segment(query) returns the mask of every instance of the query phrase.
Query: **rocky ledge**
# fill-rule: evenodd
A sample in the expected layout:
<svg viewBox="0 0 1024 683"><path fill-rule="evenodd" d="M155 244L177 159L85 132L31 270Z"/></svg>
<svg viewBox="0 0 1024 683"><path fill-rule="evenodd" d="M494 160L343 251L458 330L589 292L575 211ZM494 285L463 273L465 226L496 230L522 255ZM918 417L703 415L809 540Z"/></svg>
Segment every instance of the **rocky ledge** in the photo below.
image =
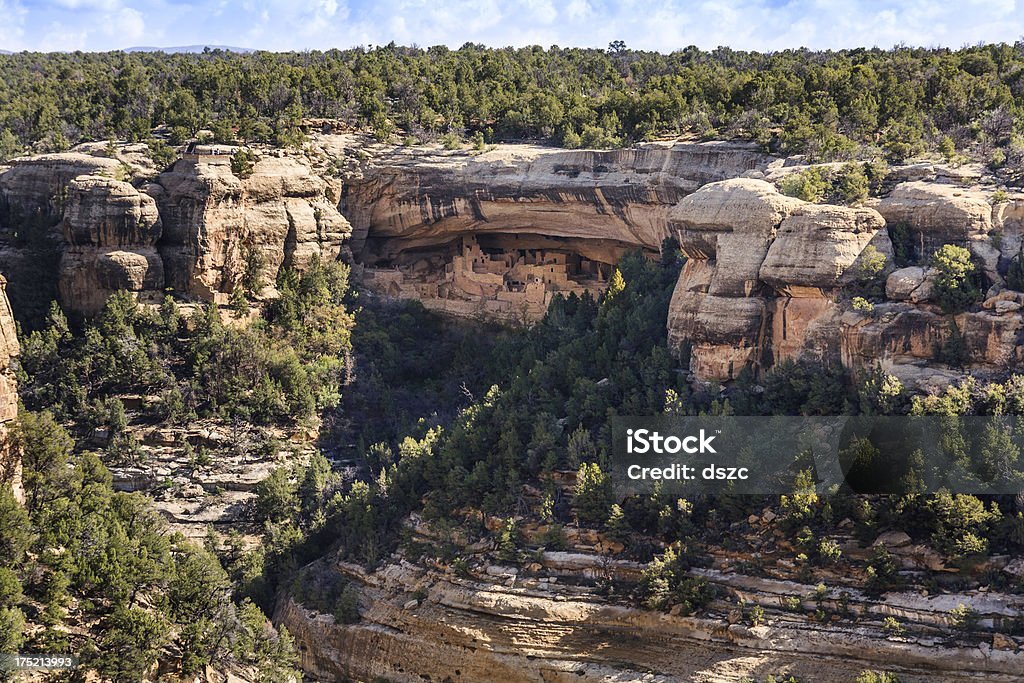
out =
<svg viewBox="0 0 1024 683"><path fill-rule="evenodd" d="M303 669L320 680L459 681L721 681L764 680L767 675L792 674L803 680L854 680L862 670L884 668L907 682L1020 681L1020 643L999 633L981 638L976 645L953 645L944 634L948 628L948 610L963 596L922 597L916 594L888 594L885 601L873 600L852 589L843 600L854 618L819 623L793 611L791 596L814 596L814 586L708 570L696 570L718 588L721 595L700 618L637 609L626 601L599 594L594 577L636 578L639 565L592 554L544 553L532 571L489 564L460 575L443 566L419 566L399 561L370 574L354 564L336 563L333 568L359 587L361 620L347 625L285 597L275 617L297 638ZM988 594L966 599L988 619L1009 618L1020 609L1018 597ZM918 628L913 637L884 632L881 619L893 615ZM767 616L756 626L744 620L742 609L760 603Z"/></svg>

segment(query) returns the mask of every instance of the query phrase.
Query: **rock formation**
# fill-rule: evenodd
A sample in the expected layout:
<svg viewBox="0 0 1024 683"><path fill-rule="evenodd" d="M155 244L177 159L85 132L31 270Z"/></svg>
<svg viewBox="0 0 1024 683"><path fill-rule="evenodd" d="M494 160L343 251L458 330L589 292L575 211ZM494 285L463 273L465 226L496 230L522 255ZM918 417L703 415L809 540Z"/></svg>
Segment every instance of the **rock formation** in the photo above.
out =
<svg viewBox="0 0 1024 683"><path fill-rule="evenodd" d="M378 294L420 299L429 307L459 315L499 317L516 321L537 319L555 293L599 292L619 257L637 247L653 255L667 236L677 237L689 259L676 288L668 322L670 344L690 349L689 365L699 380L727 381L746 368L759 372L787 358L815 357L855 367L880 365L908 380L935 375L938 352L956 330L966 343L966 365L974 372L995 374L1024 355L1017 341L1020 302L1005 294L1007 272L1024 245L1024 198L990 205L990 192L962 184L979 180L930 163L894 170L895 188L861 208L811 204L781 195L771 183L794 169L744 143L647 144L629 150L597 151L504 145L477 154L371 144L356 136L323 135L305 152L261 151L251 168L232 170L232 148L198 146L159 176L138 164L138 154L110 158L75 152L18 159L0 174L0 268L47 269L25 255L35 230L56 242L60 263L52 267L61 299L70 311L93 314L113 290L126 289L144 297L159 297L168 289L187 299L225 301L250 266L259 266L268 297L281 266L302 266L314 257L333 259L350 246L364 286ZM957 317L945 316L937 306L928 258L946 243L968 246L990 291L984 306ZM872 310L852 310L850 299L858 293L861 256L869 245L885 259L884 300Z"/></svg>
<svg viewBox="0 0 1024 683"><path fill-rule="evenodd" d="M11 366L13 358L19 353L19 346L14 318L5 293L6 280L0 275L0 485L11 485L19 501L23 496L21 484L21 460L19 455L12 447L9 436L9 425L17 416L18 398L15 374Z"/></svg>
<svg viewBox="0 0 1024 683"><path fill-rule="evenodd" d="M89 315L99 310L110 293L121 288L151 298L160 297L168 288L181 297L206 301L226 300L240 281L249 259L261 266L263 283L272 287L280 267L291 265L302 267L316 256L336 260L351 229L337 209L338 198L331 184L314 172L304 155L287 156L277 151L258 158L242 179L231 170L231 150L199 147L151 182L126 182L138 170L118 160L75 152L17 159L0 172L0 234L6 244L0 251L0 266L7 270L32 266L26 252L43 237L55 245L60 259L54 275L62 304L69 311Z"/></svg>
<svg viewBox="0 0 1024 683"><path fill-rule="evenodd" d="M204 155L184 158L146 189L156 200L165 229L157 248L164 261L167 285L176 291L207 301L230 292L240 280L249 258L262 264L262 278L265 284L272 285L281 266L304 266L314 257L336 260L350 231L348 222L337 211L337 197L329 196L328 184L298 158L268 156L255 163L247 177L241 178L232 172L230 155Z"/></svg>
<svg viewBox="0 0 1024 683"><path fill-rule="evenodd" d="M970 371L988 375L1003 374L1024 360L1018 294L1004 289L1006 271L1021 249L1024 210L1018 200L991 206L982 191L916 181L899 184L889 195L863 208L811 204L780 195L770 183L748 179L734 179L704 186L671 209L667 223L688 257L672 300L668 323L670 344L690 351L690 367L698 380L731 381L746 367L757 373L785 359L817 358L855 369L879 366L918 387L945 382L958 374L937 360L954 334L962 341L964 361ZM934 300L935 272L927 265L932 253L946 243L969 248L989 295L978 310L946 316ZM856 311L849 302L865 287L862 255L884 258L883 287L885 300ZM894 269L895 255L918 264ZM903 241L894 246L890 234Z"/></svg>
<svg viewBox="0 0 1024 683"><path fill-rule="evenodd" d="M671 301L669 317L669 341L672 346L692 345L691 368L701 380L730 380L744 368L760 369L784 358L794 358L805 352L838 357L838 349L825 330L837 321L836 293L850 279L863 249L874 241L882 254L890 251L882 217L875 210L815 205L779 194L771 184L760 180L738 179L709 184L679 202L669 213L669 226L688 258Z"/></svg>
<svg viewBox="0 0 1024 683"><path fill-rule="evenodd" d="M332 567L360 588L360 622L346 626L286 598L280 603L275 617L295 637L304 671L320 680L385 680L408 683L425 680L529 682L538 681L721 681L762 680L786 670L801 680L854 680L863 669L878 668L898 672L901 682L965 682L979 676L987 680L1019 680L1018 640L1005 637L986 639L980 647L951 647L943 633L950 609L966 599L980 612L985 623L1009 623L1019 608L1015 596L996 594L923 597L915 593L889 593L883 602L845 585L846 609L856 616L856 623L804 621L781 607L790 596L814 595L814 587L787 580L753 577L713 569L695 570L723 595L700 618L640 609L626 601L598 596L592 577L613 575L618 581L635 581L642 564L590 554L548 552L529 570L491 565L458 577L441 567L425 568L402 561L368 574L360 567L340 563ZM891 640L882 629L882 618L895 615L923 634ZM770 616L767 624L747 625L736 614L741 604L760 604ZM826 610L838 607L834 597L828 598Z"/></svg>
<svg viewBox="0 0 1024 683"><path fill-rule="evenodd" d="M163 229L154 199L136 190L131 184L102 176L84 175L76 178L68 184L62 226L65 246L60 264L59 287L62 302L69 309L87 314L94 314L102 308L108 296L118 290L159 292L164 286L163 262L155 248Z"/></svg>
<svg viewBox="0 0 1024 683"><path fill-rule="evenodd" d="M675 202L706 183L749 173L759 173L773 160L750 145L727 143L648 145L635 149L601 152L506 146L477 155L433 153L404 148L377 150L365 165L346 175L342 208L353 224L352 250L366 268L364 283L379 293L421 299L425 305L461 315L481 314L515 319L539 317L553 293L597 291L615 263L629 249L657 250L668 235L667 214ZM460 272L472 281L474 272L454 264L464 255L462 239L470 239L496 260L508 258L523 264L547 258L568 281L531 276L529 283L511 272L499 290L477 295L475 284L458 281ZM526 290L534 282L544 287L534 295ZM578 272L573 264L584 262L586 272ZM481 261L477 269L481 275L486 269Z"/></svg>

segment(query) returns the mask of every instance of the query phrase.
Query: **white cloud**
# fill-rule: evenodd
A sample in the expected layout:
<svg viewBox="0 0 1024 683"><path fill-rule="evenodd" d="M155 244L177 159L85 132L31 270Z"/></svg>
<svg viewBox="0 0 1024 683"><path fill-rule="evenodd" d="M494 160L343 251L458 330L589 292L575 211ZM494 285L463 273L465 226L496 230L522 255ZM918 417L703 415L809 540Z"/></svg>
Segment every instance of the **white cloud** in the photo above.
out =
<svg viewBox="0 0 1024 683"><path fill-rule="evenodd" d="M619 38L631 47L669 51L695 44L707 50L724 44L735 49L772 50L805 46L813 49L865 46L890 47L895 44L958 46L978 42L1016 41L1024 34L1023 0L963 0L957 4L933 0L607 0L146 0L37 0L18 20L17 5L31 0L0 0L1 16L14 17L8 24L5 49L44 45L53 49L110 49L135 44L223 44L283 50L389 43L460 46L468 41L493 45L550 45L602 47Z"/></svg>
<svg viewBox="0 0 1024 683"><path fill-rule="evenodd" d="M64 8L76 10L78 9L110 11L119 7L121 3L120 0L52 0L53 4Z"/></svg>
<svg viewBox="0 0 1024 683"><path fill-rule="evenodd" d="M104 18L107 34L119 40L127 41L133 45L146 38L146 24L143 14L138 10L126 7L106 14Z"/></svg>

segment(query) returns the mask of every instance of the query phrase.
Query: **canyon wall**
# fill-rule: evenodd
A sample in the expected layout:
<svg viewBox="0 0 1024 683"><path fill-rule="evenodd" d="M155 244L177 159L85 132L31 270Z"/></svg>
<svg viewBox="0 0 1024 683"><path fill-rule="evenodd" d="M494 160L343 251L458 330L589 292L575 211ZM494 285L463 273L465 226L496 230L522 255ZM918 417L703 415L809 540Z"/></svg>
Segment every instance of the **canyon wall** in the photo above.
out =
<svg viewBox="0 0 1024 683"><path fill-rule="evenodd" d="M0 275L0 485L12 485L17 500L23 500L23 493L21 475L21 459L19 454L12 446L10 436L10 425L17 418L18 399L16 377L11 363L19 351L16 325L6 294L6 280Z"/></svg>
<svg viewBox="0 0 1024 683"><path fill-rule="evenodd" d="M814 586L706 569L693 571L718 589L720 596L698 617L640 609L626 599L601 595L595 579L610 576L621 582L636 581L643 564L585 553L545 552L531 570L484 564L460 575L443 566L425 567L401 561L369 573L354 565L338 563L332 567L359 589L360 620L353 624L338 624L333 615L319 613L285 597L278 604L275 621L286 626L297 642L303 670L316 680L461 681L500 681L508 683L591 681L720 681L763 680L781 673L812 681L853 681L862 670L883 668L907 683L1020 680L1019 642L1011 637L992 636L977 646L952 646L942 632L949 627L948 610L965 599L977 609L984 624L1009 622L1020 607L1014 595L923 596L890 592L883 601L846 588L847 624L837 618L823 624L804 619L783 605L794 596L813 595ZM915 636L891 637L882 628L885 616L895 616L916 630ZM739 606L760 604L766 613L765 623L752 626L741 619ZM813 608L814 600L804 598L798 611ZM825 602L832 609L839 592L836 588Z"/></svg>
<svg viewBox="0 0 1024 683"><path fill-rule="evenodd" d="M1009 289L1005 276L1024 243L1024 198L991 204L992 189L952 169L929 164L893 169L894 186L859 209L808 203L779 194L776 187L795 162L771 157L743 143L654 143L623 150L601 151L502 145L478 153L374 144L360 136L316 136L304 152L263 150L249 167L232 169L231 147L197 147L162 174L144 166L131 146L122 146L116 158L76 152L20 158L0 170L0 269L8 273L52 269L61 301L70 312L94 314L110 293L123 288L154 300L169 291L187 299L224 302L239 284L247 267L259 266L268 297L281 266L302 266L315 257L334 259L350 247L362 285L380 295L419 299L427 306L453 314L527 321L539 319L554 294L601 292L616 261L633 248L655 254L666 237L676 237L688 259L674 294L667 326L670 344L691 354L686 361L699 381L729 381L747 368L758 374L785 359L814 358L857 368L877 365L917 385L944 382L959 373L939 362L944 345L963 342L962 366L980 374L997 374L1024 360L1023 295ZM983 277L984 302L965 313L946 316L936 304L928 258L945 243L968 247ZM886 259L874 306L854 308L865 249ZM55 246L56 266L38 265L31 251L42 236ZM895 228L902 237L896 250L888 236Z"/></svg>
<svg viewBox="0 0 1024 683"><path fill-rule="evenodd" d="M352 249L364 262L392 259L398 252L442 243L460 234L505 233L536 235L570 241L585 255L597 256L608 247L657 249L667 235L665 221L668 209L683 197L706 183L764 170L774 159L748 144L724 143L652 144L632 149L593 151L505 145L480 154L430 152L415 148L388 148L372 151L366 163L347 175L341 208L353 225Z"/></svg>
<svg viewBox="0 0 1024 683"><path fill-rule="evenodd" d="M919 389L941 385L966 371L995 377L1024 360L1024 336L1019 311L1024 295L1008 289L1005 274L1022 247L1024 196L992 204L993 186L985 184L984 173L927 163L894 168L885 193L857 208L810 203L780 194L778 187L786 174L800 170L799 161L772 158L747 145L729 143L649 144L630 150L575 151L523 146L501 146L478 154L375 145L343 173L342 209L353 225L352 247L366 288L381 295L420 299L426 306L457 315L536 321L554 293L599 291L607 281L601 277L627 250L639 248L654 254L665 237L676 237L688 258L674 294L667 324L670 345L690 354L686 361L698 381L730 381L747 368L757 375L786 359L812 358L854 369L879 366ZM929 257L945 243L968 247L982 277L983 302L964 313L946 316L935 300ZM865 290L863 254L885 262L871 293ZM514 269L549 261L558 272L524 282ZM566 256L583 260L597 277L586 277L555 261ZM940 360L952 344L962 344L961 367L950 368ZM328 135L320 143L334 155L342 145ZM864 294L874 305L853 308L852 299ZM888 233L897 231L901 243L895 249ZM479 259L466 258L478 246L484 255ZM495 260L514 264L496 270Z"/></svg>
<svg viewBox="0 0 1024 683"><path fill-rule="evenodd" d="M668 235L667 217L671 208L682 198L707 183L748 174L761 175L770 164L779 162L748 144L734 143L647 144L633 149L599 151L504 145L473 154L378 146L346 172L341 208L353 225L352 250L363 267L362 282L369 290L384 295L419 299L425 306L457 315L531 321L541 317L554 294L601 293L616 262L629 250L641 249L654 254ZM320 143L337 154L338 145L329 137Z"/></svg>
<svg viewBox="0 0 1024 683"><path fill-rule="evenodd" d="M269 294L281 266L302 267L315 257L336 260L351 229L337 209L337 187L314 171L305 155L271 151L257 155L250 168L232 170L231 148L198 148L158 175L131 162L131 155L110 158L74 152L16 159L0 171L0 265L5 272L47 267L39 255L51 249L58 259L52 275L62 304L68 311L88 315L98 311L110 293L123 288L143 298L158 299L168 291L187 299L224 302L240 282L248 264L257 264Z"/></svg>
<svg viewBox="0 0 1024 683"><path fill-rule="evenodd" d="M1024 295L1008 289L1004 276L1021 248L1024 198L990 205L984 188L965 189L948 183L900 182L889 194L858 208L813 204L779 194L774 184L758 180L736 179L707 185L679 202L669 213L668 225L688 257L672 299L668 323L670 345L689 351L689 366L698 380L719 381L734 380L744 368L758 373L786 359L815 358L854 369L880 367L919 388L943 384L960 373L939 360L955 337L963 367L982 375L1001 375L1024 360L1024 338L1020 310ZM985 295L979 307L954 315L945 314L936 300L930 256L945 243L968 248L977 266ZM870 293L865 253L884 264ZM898 269L890 231L901 236L901 256L915 263ZM860 293L876 300L874 304L851 305Z"/></svg>

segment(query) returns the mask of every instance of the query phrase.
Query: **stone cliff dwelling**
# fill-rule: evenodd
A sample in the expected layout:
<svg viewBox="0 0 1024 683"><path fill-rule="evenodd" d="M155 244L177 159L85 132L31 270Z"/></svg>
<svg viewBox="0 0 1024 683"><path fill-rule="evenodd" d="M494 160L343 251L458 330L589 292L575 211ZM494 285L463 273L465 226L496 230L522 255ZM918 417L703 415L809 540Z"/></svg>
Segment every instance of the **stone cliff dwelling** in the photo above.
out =
<svg viewBox="0 0 1024 683"><path fill-rule="evenodd" d="M440 247L400 252L392 259L366 266L362 280L370 291L386 296L419 299L426 307L460 315L472 316L481 315L512 320L535 320L541 318L555 294L582 294L589 292L596 297L603 291L613 267L610 263L590 259L568 248L557 248L558 242L552 239L531 240L525 235L490 234L468 234Z"/></svg>

